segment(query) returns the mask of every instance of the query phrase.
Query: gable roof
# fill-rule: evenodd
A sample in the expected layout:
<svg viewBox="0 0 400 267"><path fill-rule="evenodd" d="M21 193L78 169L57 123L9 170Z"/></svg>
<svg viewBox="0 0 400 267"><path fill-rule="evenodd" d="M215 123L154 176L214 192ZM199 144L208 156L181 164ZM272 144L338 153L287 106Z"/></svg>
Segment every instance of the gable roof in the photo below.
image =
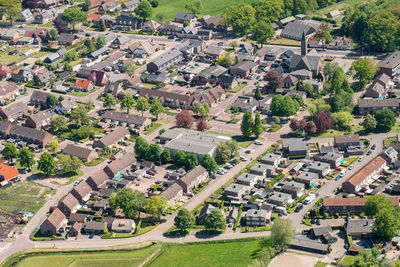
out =
<svg viewBox="0 0 400 267"><path fill-rule="evenodd" d="M190 171L184 176L181 179L181 181L187 185L189 185L201 175L202 175L208 171L203 167L200 165L198 165Z"/></svg>
<svg viewBox="0 0 400 267"><path fill-rule="evenodd" d="M103 114L103 118L105 119L109 119L121 122L124 122L129 124L133 124L137 126L141 126L145 124L148 119L148 118L143 117L135 115L128 114L121 112L107 111Z"/></svg>
<svg viewBox="0 0 400 267"><path fill-rule="evenodd" d="M78 158L83 158L87 159L89 156L93 151L93 150L83 147L77 146L73 144L69 144L63 149L63 153L68 155L77 157Z"/></svg>
<svg viewBox="0 0 400 267"><path fill-rule="evenodd" d="M52 225L56 227L66 218L64 214L57 208L50 214L50 215L47 219L48 222Z"/></svg>
<svg viewBox="0 0 400 267"><path fill-rule="evenodd" d="M365 178L366 178L384 164L386 163L385 159L381 156L377 156L377 157L373 159L369 162L362 168L350 177L346 182L351 184L354 186L356 186L363 182Z"/></svg>
<svg viewBox="0 0 400 267"><path fill-rule="evenodd" d="M19 175L18 170L6 164L2 163L0 163L0 180L2 180L6 181L14 178L18 176Z"/></svg>
<svg viewBox="0 0 400 267"><path fill-rule="evenodd" d="M175 20L189 21L193 19L194 17L195 19L195 15L191 13L177 12L175 16Z"/></svg>

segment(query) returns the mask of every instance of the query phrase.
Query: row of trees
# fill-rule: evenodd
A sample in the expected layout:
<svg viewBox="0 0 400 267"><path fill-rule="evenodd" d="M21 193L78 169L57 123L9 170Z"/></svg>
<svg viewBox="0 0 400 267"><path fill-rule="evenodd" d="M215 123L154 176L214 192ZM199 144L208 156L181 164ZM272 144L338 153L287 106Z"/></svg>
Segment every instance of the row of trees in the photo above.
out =
<svg viewBox="0 0 400 267"><path fill-rule="evenodd" d="M177 215L174 219L174 224L177 229L184 233L187 233L187 230L194 226L196 220L194 215L188 210L184 208L179 210ZM224 218L220 210L219 209L215 209L210 212L210 214L206 216L205 225L206 230L213 231L224 231L226 228L226 223Z"/></svg>
<svg viewBox="0 0 400 267"><path fill-rule="evenodd" d="M247 138L251 137L253 134L258 138L260 134L264 131L264 127L263 127L259 112L256 112L254 122L253 121L252 113L250 111L246 111L243 116L243 118L241 124L241 131L243 136Z"/></svg>
<svg viewBox="0 0 400 267"><path fill-rule="evenodd" d="M207 129L207 124L205 116L207 116L209 111L209 107L207 103L206 103L202 105L198 102L194 103L193 111L198 113L197 114L201 117L197 120L197 122L196 126L198 131L203 131ZM187 128L191 128L194 122L194 119L192 115L189 110L183 109L185 110L181 110L175 117L177 127Z"/></svg>

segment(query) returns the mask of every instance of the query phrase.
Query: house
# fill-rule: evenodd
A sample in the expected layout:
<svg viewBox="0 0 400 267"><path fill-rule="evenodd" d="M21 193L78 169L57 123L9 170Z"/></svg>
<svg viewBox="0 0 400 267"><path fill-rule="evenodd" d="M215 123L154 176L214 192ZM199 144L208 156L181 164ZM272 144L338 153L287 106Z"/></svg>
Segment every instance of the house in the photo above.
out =
<svg viewBox="0 0 400 267"><path fill-rule="evenodd" d="M60 209L66 217L69 217L74 210L79 204L79 201L70 193L68 193L60 203L58 206L58 209Z"/></svg>
<svg viewBox="0 0 400 267"><path fill-rule="evenodd" d="M128 48L128 52L131 53L134 58L144 58L148 57L154 53L159 49L158 46L147 40L146 41L142 41L136 42L130 46Z"/></svg>
<svg viewBox="0 0 400 267"><path fill-rule="evenodd" d="M260 162L264 164L272 165L276 167L277 167L281 158L281 155L271 153L267 153L265 156L260 159Z"/></svg>
<svg viewBox="0 0 400 267"><path fill-rule="evenodd" d="M16 83L23 82L25 83L32 80L33 78L33 74L29 70L21 69L17 69L13 71L11 75L11 81L16 82Z"/></svg>
<svg viewBox="0 0 400 267"><path fill-rule="evenodd" d="M219 58L225 56L226 52L222 47L221 47L210 45L205 49L204 54L205 58L211 61L214 61Z"/></svg>
<svg viewBox="0 0 400 267"><path fill-rule="evenodd" d="M391 79L388 75L384 73L380 73L374 80L372 84L368 87L364 95L365 98L384 98L387 96L388 92L387 92L391 87Z"/></svg>
<svg viewBox="0 0 400 267"><path fill-rule="evenodd" d="M232 76L222 75L223 76L219 76L218 81L222 86L224 88L232 89L236 88L239 84L239 83L236 77Z"/></svg>
<svg viewBox="0 0 400 267"><path fill-rule="evenodd" d="M390 77L391 78L393 78L398 72L399 74L400 66L400 51L396 51L392 53L379 62L379 73L384 73Z"/></svg>
<svg viewBox="0 0 400 267"><path fill-rule="evenodd" d="M368 238L372 237L373 233L374 219L351 219L347 221L346 231L347 235L352 237L352 239L361 239Z"/></svg>
<svg viewBox="0 0 400 267"><path fill-rule="evenodd" d="M74 223L78 222L79 223L86 223L88 216L86 214L72 213L71 213L69 217L69 222Z"/></svg>
<svg viewBox="0 0 400 267"><path fill-rule="evenodd" d="M165 23L165 24L160 25L157 30L158 31L160 35L171 35L175 36L179 33L182 32L183 28L184 27L180 27L174 24L169 23Z"/></svg>
<svg viewBox="0 0 400 267"><path fill-rule="evenodd" d="M144 132L146 127L151 124L151 120L148 118L135 115L128 114L120 112L110 111L106 111L103 115L103 120L121 123L119 124L129 127L133 127L138 133L142 133Z"/></svg>
<svg viewBox="0 0 400 267"><path fill-rule="evenodd" d="M25 10L21 11L20 16L17 20L23 22L28 22L32 20L33 19L33 15L30 10L31 9L23 9Z"/></svg>
<svg viewBox="0 0 400 267"><path fill-rule="evenodd" d="M192 189L193 189L197 187L202 183L207 181L208 177L209 177L208 172L205 168L200 165L197 166L191 170L184 176L175 183L179 184L183 189L183 192L186 194L192 191Z"/></svg>
<svg viewBox="0 0 400 267"><path fill-rule="evenodd" d="M35 23L40 24L44 24L49 22L53 20L57 14L57 13L56 9L52 8L47 10L46 10L42 13L35 15L34 20Z"/></svg>
<svg viewBox="0 0 400 267"><path fill-rule="evenodd" d="M117 128L112 132L111 132L104 136L100 139L93 142L93 148L98 148L102 149L105 147L109 147L113 145L122 140L128 136L129 136L129 132L127 128L122 126Z"/></svg>
<svg viewBox="0 0 400 267"><path fill-rule="evenodd" d="M42 92L44 91L35 90L32 94L30 99L30 103L36 106L39 106L46 107L47 99L50 94L48 93Z"/></svg>
<svg viewBox="0 0 400 267"><path fill-rule="evenodd" d="M2 163L0 163L0 183L5 182L9 183L17 180L19 176L19 174L18 170L6 164Z"/></svg>
<svg viewBox="0 0 400 267"><path fill-rule="evenodd" d="M242 77L242 78L247 76L255 72L258 67L257 63L255 63L250 61L244 60L240 62L231 67L229 71L231 75Z"/></svg>
<svg viewBox="0 0 400 267"><path fill-rule="evenodd" d="M43 111L39 111L39 112L35 114L29 115L25 122L25 126L32 128L39 129L49 124L51 119L56 115L55 113L45 110Z"/></svg>
<svg viewBox="0 0 400 267"><path fill-rule="evenodd" d="M317 182L318 180L318 175L317 173L309 172L304 172L306 171L302 172L298 175L296 177L296 181L304 184L309 188L313 187Z"/></svg>
<svg viewBox="0 0 400 267"><path fill-rule="evenodd" d="M11 70L8 66L4 65L0 65L0 75L2 75L6 77L4 78L9 78L11 74Z"/></svg>
<svg viewBox="0 0 400 267"><path fill-rule="evenodd" d="M127 153L126 151L122 153L124 153L121 157L109 164L104 168L104 172L111 178L115 177L120 174L127 170L129 168L134 164L136 163L136 159L133 155L132 153Z"/></svg>
<svg viewBox="0 0 400 267"><path fill-rule="evenodd" d="M91 53L88 57L93 61L102 57L103 56L107 55L109 53L109 49L108 46L104 46Z"/></svg>
<svg viewBox="0 0 400 267"><path fill-rule="evenodd" d="M330 153L327 153L320 158L321 161L326 163L330 164L330 168L333 169L334 169L340 166L344 158L342 154L337 153L333 152L328 152Z"/></svg>
<svg viewBox="0 0 400 267"><path fill-rule="evenodd" d="M106 12L114 12L117 8L118 7L116 3L113 1L111 2L105 3L100 6L98 10L101 12L105 13Z"/></svg>
<svg viewBox="0 0 400 267"><path fill-rule="evenodd" d="M41 147L46 147L49 142L54 139L53 135L47 132L23 126L15 125L13 125L10 130L9 137L15 139L19 141L23 141L39 145Z"/></svg>
<svg viewBox="0 0 400 267"><path fill-rule="evenodd" d="M140 28L139 26L141 22L140 20L131 14L129 13L123 13L116 18L116 22L114 26L116 29L123 30L128 30L126 31L132 30L136 30Z"/></svg>
<svg viewBox="0 0 400 267"><path fill-rule="evenodd" d="M76 91L88 92L94 89L94 85L91 80L86 80L78 78L77 78L74 86L71 86L70 88Z"/></svg>
<svg viewBox="0 0 400 267"><path fill-rule="evenodd" d="M0 34L0 39L8 41L12 41L13 42L17 40L19 38L20 34L16 29L3 29Z"/></svg>
<svg viewBox="0 0 400 267"><path fill-rule="evenodd" d="M281 141L283 141L282 146L282 148L284 152L285 153L291 157L301 157L306 156L308 152L308 148L304 141L302 139L298 138L285 138Z"/></svg>
<svg viewBox="0 0 400 267"><path fill-rule="evenodd" d="M3 119L11 121L11 122L23 116L27 108L26 103L25 103L18 101L20 102L14 102L3 107L1 107L0 111L0 115Z"/></svg>
<svg viewBox="0 0 400 267"><path fill-rule="evenodd" d="M161 24L160 24L157 22L153 20L148 20L150 21L145 22L143 25L141 30L144 32L153 33L159 28Z"/></svg>
<svg viewBox="0 0 400 267"><path fill-rule="evenodd" d="M330 171L331 170L330 167L331 166L329 163L317 162L313 162L308 168L310 172L316 173L318 174L320 178L322 178L327 175Z"/></svg>
<svg viewBox="0 0 400 267"><path fill-rule="evenodd" d="M58 103L54 110L55 110L56 113L62 114L66 112L69 112L78 105L76 103L73 99L65 99Z"/></svg>
<svg viewBox="0 0 400 267"><path fill-rule="evenodd" d="M131 42L131 38L125 35L118 35L116 39L114 41L113 39L112 46L121 49L124 47L125 47ZM119 51L120 52L124 53L125 52Z"/></svg>
<svg viewBox="0 0 400 267"><path fill-rule="evenodd" d="M344 215L351 214L358 215L364 212L365 206L365 205L367 198L343 198L336 197L332 198L324 198L323 201L323 205L322 205L324 212L328 213L332 215L339 213L340 215ZM399 198L395 197L391 198L389 198L393 203L395 206L399 206Z"/></svg>
<svg viewBox="0 0 400 267"><path fill-rule="evenodd" d="M139 5L140 1L138 0L131 0L129 1L124 3L120 6L122 7L124 11L132 11Z"/></svg>
<svg viewBox="0 0 400 267"><path fill-rule="evenodd" d="M327 15L328 18L333 19L339 18L341 16L341 12L339 10L335 9L335 10L329 12Z"/></svg>
<svg viewBox="0 0 400 267"><path fill-rule="evenodd" d="M57 207L41 225L40 228L40 233L43 235L55 235L60 232L60 229L63 228L65 218L66 218L64 214L63 214Z"/></svg>
<svg viewBox="0 0 400 267"><path fill-rule="evenodd" d="M399 111L399 99L394 98L388 99L382 99L378 98L380 99L358 99L357 105L359 114L364 116L368 114L373 114L377 111L386 108L391 110L396 113Z"/></svg>
<svg viewBox="0 0 400 267"><path fill-rule="evenodd" d="M240 201L242 197L250 191L250 187L246 185L234 183L232 183L226 187L224 191L224 194L225 198L231 201Z"/></svg>
<svg viewBox="0 0 400 267"><path fill-rule="evenodd" d="M305 186L303 183L300 183L295 181L291 181L283 186L280 191L284 193L290 194L292 197L292 199L295 199L300 197L304 194Z"/></svg>
<svg viewBox="0 0 400 267"><path fill-rule="evenodd" d="M69 155L72 157L76 157L83 161L83 162L87 162L92 160L98 157L98 156L97 152L91 149L79 146L72 144L68 144L62 151L62 153Z"/></svg>
<svg viewBox="0 0 400 267"><path fill-rule="evenodd" d="M112 96L117 97L119 92L121 88L120 87L120 83L119 81L111 82L110 81L105 85L104 90L104 95L109 94L114 95Z"/></svg>
<svg viewBox="0 0 400 267"><path fill-rule="evenodd" d="M216 209L216 207L211 204L208 203L204 205L202 209L201 209L197 218L197 223L201 225L205 224L206 219L209 214L210 214L212 210Z"/></svg>
<svg viewBox="0 0 400 267"><path fill-rule="evenodd" d="M79 236L81 232L82 226L83 228L83 223L78 222L74 222L68 233L69 236Z"/></svg>
<svg viewBox="0 0 400 267"><path fill-rule="evenodd" d="M96 235L103 233L103 231L105 224L107 227L107 223L106 222L90 221L85 224L85 228L84 228L86 233L89 234L98 234Z"/></svg>
<svg viewBox="0 0 400 267"><path fill-rule="evenodd" d="M103 71L93 70L92 69L90 75L88 79L89 80L94 84L97 86L103 86L107 84L109 80L109 78L107 74Z"/></svg>
<svg viewBox="0 0 400 267"><path fill-rule="evenodd" d="M241 219L236 217L238 217L238 209L235 208L231 210L226 218L226 222L229 224L234 224L238 218L239 221Z"/></svg>
<svg viewBox="0 0 400 267"><path fill-rule="evenodd" d="M272 176L275 171L276 167L272 165L264 164L258 164L256 163L250 168L249 172L252 174L258 175L262 177L268 177Z"/></svg>
<svg viewBox="0 0 400 267"><path fill-rule="evenodd" d="M274 192L272 196L267 200L268 203L281 207L286 207L287 203L292 200L292 198L290 194L282 193L284 192Z"/></svg>
<svg viewBox="0 0 400 267"><path fill-rule="evenodd" d="M389 147L383 151L381 155L388 163L389 164L394 164L398 158L398 153L393 147Z"/></svg>
<svg viewBox="0 0 400 267"><path fill-rule="evenodd" d="M174 18L174 21L177 22L182 23L186 22L190 23L194 21L196 17L195 14L190 13L178 12L177 12Z"/></svg>
<svg viewBox="0 0 400 267"><path fill-rule="evenodd" d="M243 174L236 178L236 183L239 184L240 184L253 187L256 183L257 184L263 180L263 179L261 176L253 174L247 173L243 173Z"/></svg>
<svg viewBox="0 0 400 267"><path fill-rule="evenodd" d="M3 80L4 81L0 81L0 102L8 101L14 99L15 99L16 96L18 96L20 91L21 91L21 87L14 83Z"/></svg>
<svg viewBox="0 0 400 267"><path fill-rule="evenodd" d="M204 19L202 23L202 27L205 29L208 29L219 32L224 31L225 31L225 26L222 25L221 20L222 15L218 15L216 16L210 17L206 19Z"/></svg>
<svg viewBox="0 0 400 267"><path fill-rule="evenodd" d="M383 168L387 166L386 161L382 156L378 156L369 162L362 168L354 174L342 184L342 188L343 192L348 193L356 193L360 191L363 187L367 186L376 180L378 175L382 172Z"/></svg>
<svg viewBox="0 0 400 267"><path fill-rule="evenodd" d="M141 80L139 76L137 75L132 76L134 77L128 77L124 79L123 80L123 87L130 88L136 88L140 86L141 84Z"/></svg>
<svg viewBox="0 0 400 267"><path fill-rule="evenodd" d="M56 62L62 58L67 52L68 51L64 48L61 48L61 49L45 58L44 62L47 63L51 64Z"/></svg>
<svg viewBox="0 0 400 267"><path fill-rule="evenodd" d="M68 46L74 44L78 38L75 34L61 33L60 32L58 39L58 45L63 46Z"/></svg>
<svg viewBox="0 0 400 267"><path fill-rule="evenodd" d="M179 184L175 183L173 184L160 194L161 197L165 197L167 201L169 206L175 206L175 205L183 196L183 189Z"/></svg>
<svg viewBox="0 0 400 267"><path fill-rule="evenodd" d="M130 219L116 219L112 222L111 231L117 233L131 233L135 231L136 226L134 221Z"/></svg>
<svg viewBox="0 0 400 267"><path fill-rule="evenodd" d="M300 41L302 39L303 33L304 32L306 36L310 36L312 34L316 32L316 28L310 25L305 24L300 21L301 20L295 20L297 21L289 22L284 28L280 36L286 38Z"/></svg>
<svg viewBox="0 0 400 267"><path fill-rule="evenodd" d="M262 227L271 222L271 211L268 211L264 209L259 210L255 209L249 209L244 217L245 225L248 226L254 227L254 226L258 227Z"/></svg>
<svg viewBox="0 0 400 267"><path fill-rule="evenodd" d="M355 147L360 146L360 139L359 135L343 135L341 136L335 136L334 139L334 147L341 151L345 150L349 147Z"/></svg>
<svg viewBox="0 0 400 267"><path fill-rule="evenodd" d="M147 71L155 73L165 70L171 66L182 61L183 60L183 56L182 52L176 49L171 49L171 50L163 54L147 64L146 69L147 67Z"/></svg>
<svg viewBox="0 0 400 267"><path fill-rule="evenodd" d="M86 182L87 181L82 181L71 190L71 194L78 200L80 204L82 204L87 201L92 191L90 187Z"/></svg>
<svg viewBox="0 0 400 267"><path fill-rule="evenodd" d="M92 175L90 176L86 179L87 184L93 189L91 190L99 190L101 185L103 185L109 178L108 174L102 169L101 169L97 171Z"/></svg>

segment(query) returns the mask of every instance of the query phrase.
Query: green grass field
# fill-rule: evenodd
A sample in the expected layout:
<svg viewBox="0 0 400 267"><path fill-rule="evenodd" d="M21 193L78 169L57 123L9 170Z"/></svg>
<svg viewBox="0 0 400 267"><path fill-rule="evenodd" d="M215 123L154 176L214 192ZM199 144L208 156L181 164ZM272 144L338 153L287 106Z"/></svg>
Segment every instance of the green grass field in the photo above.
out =
<svg viewBox="0 0 400 267"><path fill-rule="evenodd" d="M153 267L171 267L178 266L182 267L187 266L193 267L197 266L201 267L212 266L228 266L232 267L237 266L247 266L254 260L254 255L261 248L260 241L256 240L243 240L241 241L235 241L222 243L211 243L185 244L165 244L157 255L147 264L144 266Z"/></svg>
<svg viewBox="0 0 400 267"><path fill-rule="evenodd" d="M230 6L241 3L245 3L250 4L256 2L256 0L233 0L229 1L223 0L202 0L203 9L200 11L200 15L197 17L201 17L207 14L212 16L222 14L225 9ZM165 13L168 20L173 20L177 12L186 12L185 5L188 1L184 0L160 0L158 7L153 10L153 18L155 18L158 13Z"/></svg>
<svg viewBox="0 0 400 267"><path fill-rule="evenodd" d="M28 267L32 266L41 267L62 267L66 266L73 267L77 267L81 266L88 267L104 267L137 266L152 254L159 246L153 246L137 250L122 252L124 251L114 252L111 251L107 252L83 253L57 254L50 255L30 256L25 258L15 265L19 267Z"/></svg>

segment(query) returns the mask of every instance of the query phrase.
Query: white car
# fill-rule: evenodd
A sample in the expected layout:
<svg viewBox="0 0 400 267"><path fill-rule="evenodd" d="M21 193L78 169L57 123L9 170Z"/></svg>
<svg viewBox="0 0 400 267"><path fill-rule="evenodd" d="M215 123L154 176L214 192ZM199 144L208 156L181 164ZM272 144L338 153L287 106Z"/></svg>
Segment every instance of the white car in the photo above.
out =
<svg viewBox="0 0 400 267"><path fill-rule="evenodd" d="M354 165L352 163L348 168L348 170L352 170L354 167Z"/></svg>
<svg viewBox="0 0 400 267"><path fill-rule="evenodd" d="M255 140L254 144L257 145L263 145L263 142L258 140Z"/></svg>
<svg viewBox="0 0 400 267"><path fill-rule="evenodd" d="M357 160L360 162L362 162L364 160L364 156L362 156Z"/></svg>
<svg viewBox="0 0 400 267"><path fill-rule="evenodd" d="M243 161L247 161L247 158L244 156L240 156L240 160Z"/></svg>

